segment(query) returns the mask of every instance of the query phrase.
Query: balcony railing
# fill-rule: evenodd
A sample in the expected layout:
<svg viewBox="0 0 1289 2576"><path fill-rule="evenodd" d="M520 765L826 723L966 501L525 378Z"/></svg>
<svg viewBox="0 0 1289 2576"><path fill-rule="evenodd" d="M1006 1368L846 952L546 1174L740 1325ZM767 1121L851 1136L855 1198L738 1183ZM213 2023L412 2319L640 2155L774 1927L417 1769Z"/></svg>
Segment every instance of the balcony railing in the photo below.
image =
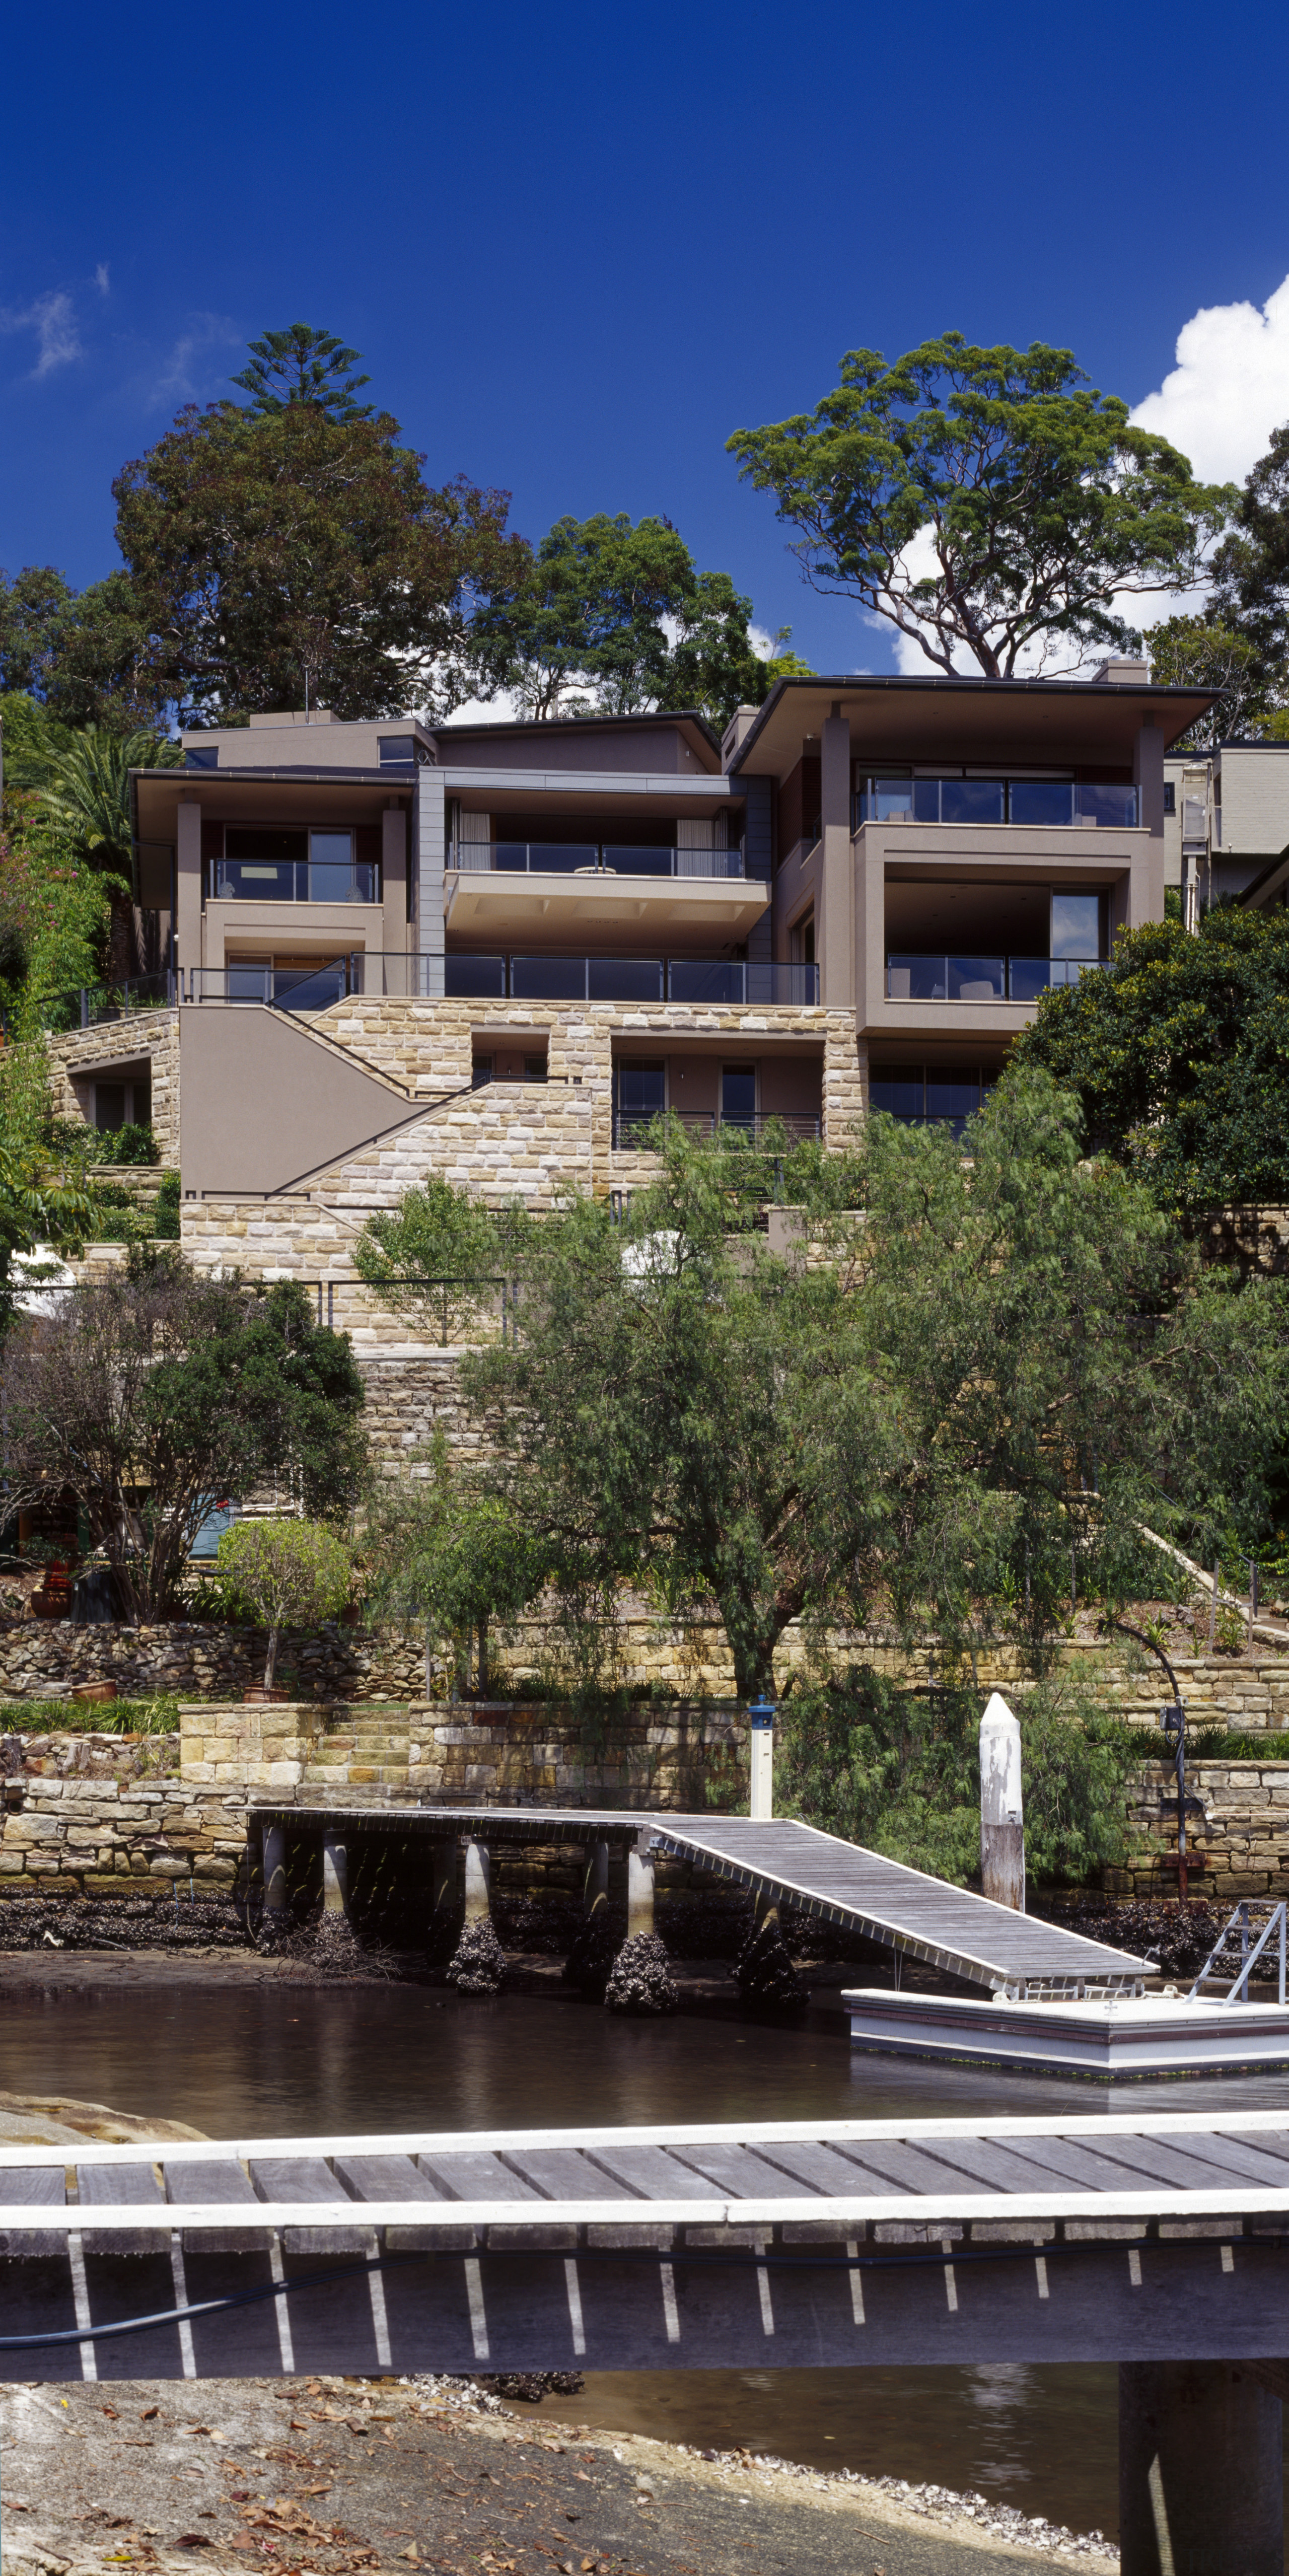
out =
<svg viewBox="0 0 1289 2576"><path fill-rule="evenodd" d="M359 951L319 960L314 967L275 968L271 963L231 960L221 968L193 967L169 978L171 999L189 1003L210 1001L258 1004L297 1011L320 1010L349 997L434 998L441 966L446 997L534 1002L678 1003L762 1007L812 1007L819 1001L817 966L722 960L619 959L450 953L443 959L398 952ZM65 1025L79 1025L74 1012Z"/></svg>
<svg viewBox="0 0 1289 2576"><path fill-rule="evenodd" d="M578 1000L604 1003L661 1002L722 1006L812 1007L818 1002L817 966L720 960L610 959L595 957L506 956L451 953L445 958L445 990L448 996L542 1002Z"/></svg>
<svg viewBox="0 0 1289 2576"><path fill-rule="evenodd" d="M741 847L696 849L596 843L457 842L448 847L447 866L465 872L536 872L547 874L654 876L668 878L743 878L745 871Z"/></svg>
<svg viewBox="0 0 1289 2576"><path fill-rule="evenodd" d="M139 977L103 982L36 1000L35 1007L41 1028L55 1035L116 1020L141 1012L173 1005L180 997L178 975L172 970L163 970Z"/></svg>
<svg viewBox="0 0 1289 2576"><path fill-rule="evenodd" d="M852 831L867 822L900 822L1135 829L1139 822L1139 793L1135 786L1118 782L1081 782L969 778L917 778L873 775L852 798Z"/></svg>
<svg viewBox="0 0 1289 2576"><path fill-rule="evenodd" d="M343 864L286 859L257 861L222 858L205 863L205 890L207 899L268 902L377 904L380 900L380 868L374 861Z"/></svg>
<svg viewBox="0 0 1289 2576"><path fill-rule="evenodd" d="M987 1003L1006 1001L1029 1004L1054 987L1076 984L1084 973L1109 964L1109 959L1021 958L993 956L943 956L891 953L886 962L886 997L894 1001Z"/></svg>
<svg viewBox="0 0 1289 2576"><path fill-rule="evenodd" d="M669 1115L677 1120L689 1133L706 1137L720 1136L728 1141L754 1143L768 1136L775 1142L781 1137L791 1144L819 1140L821 1133L821 1118L801 1113L759 1113L727 1118L718 1112L670 1111ZM648 1150L655 1116L614 1111L612 1144L615 1150Z"/></svg>

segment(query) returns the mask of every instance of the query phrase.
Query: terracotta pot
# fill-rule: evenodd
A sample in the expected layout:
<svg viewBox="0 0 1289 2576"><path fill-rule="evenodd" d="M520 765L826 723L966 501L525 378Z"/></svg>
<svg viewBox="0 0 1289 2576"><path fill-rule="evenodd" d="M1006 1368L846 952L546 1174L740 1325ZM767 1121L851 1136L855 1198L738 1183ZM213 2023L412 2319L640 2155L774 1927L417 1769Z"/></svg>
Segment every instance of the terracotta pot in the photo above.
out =
<svg viewBox="0 0 1289 2576"><path fill-rule="evenodd" d="M262 1685L245 1688L243 1692L243 1704L287 1703L291 1694L284 1688L267 1689Z"/></svg>
<svg viewBox="0 0 1289 2576"><path fill-rule="evenodd" d="M118 1686L114 1681L104 1680L74 1686L69 1695L73 1700L85 1702L113 1702L119 1697Z"/></svg>

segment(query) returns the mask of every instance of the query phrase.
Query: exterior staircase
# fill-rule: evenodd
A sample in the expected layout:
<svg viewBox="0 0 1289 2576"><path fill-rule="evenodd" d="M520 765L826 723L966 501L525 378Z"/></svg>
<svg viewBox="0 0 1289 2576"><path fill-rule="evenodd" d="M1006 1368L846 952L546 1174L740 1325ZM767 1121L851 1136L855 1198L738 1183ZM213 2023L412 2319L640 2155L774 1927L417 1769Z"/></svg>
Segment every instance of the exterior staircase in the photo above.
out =
<svg viewBox="0 0 1289 2576"><path fill-rule="evenodd" d="M409 1791L410 1717L406 1707L391 1701L387 1707L328 1708L309 1747L301 1784L301 1796L307 1800L311 1793L333 1799L354 1792L354 1804L381 1803L392 1794L405 1799Z"/></svg>

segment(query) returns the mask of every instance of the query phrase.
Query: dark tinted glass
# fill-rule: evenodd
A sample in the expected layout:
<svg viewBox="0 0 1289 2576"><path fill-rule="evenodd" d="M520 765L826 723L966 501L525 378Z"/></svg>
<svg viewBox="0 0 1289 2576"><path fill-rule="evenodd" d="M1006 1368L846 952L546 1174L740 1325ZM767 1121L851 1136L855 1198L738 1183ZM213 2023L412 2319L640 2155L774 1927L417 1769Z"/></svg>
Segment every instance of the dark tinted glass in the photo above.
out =
<svg viewBox="0 0 1289 2576"><path fill-rule="evenodd" d="M402 737L381 737L379 745L381 765L415 765L415 737Z"/></svg>
<svg viewBox="0 0 1289 2576"><path fill-rule="evenodd" d="M669 998L675 1002L700 1002L720 1005L737 1004L743 1000L745 969L741 963L717 961L675 960L669 966Z"/></svg>
<svg viewBox="0 0 1289 2576"><path fill-rule="evenodd" d="M870 1077L870 1103L873 1108L905 1121L920 1120L924 1113L924 1085L921 1067L904 1071L876 1074Z"/></svg>
<svg viewBox="0 0 1289 2576"><path fill-rule="evenodd" d="M296 862L306 859L308 847L307 834L302 830L229 826L225 833L225 853L229 859L260 862Z"/></svg>
<svg viewBox="0 0 1289 2576"><path fill-rule="evenodd" d="M617 1068L618 1103L620 1117L625 1121L644 1123L664 1113L666 1085L664 1064L622 1063Z"/></svg>
<svg viewBox="0 0 1289 2576"><path fill-rule="evenodd" d="M999 823L1003 820L1004 790L1002 781L945 779L940 782L940 820L945 823Z"/></svg>
<svg viewBox="0 0 1289 2576"><path fill-rule="evenodd" d="M530 958L514 957L511 962L513 999L584 999L586 991L586 961L582 958Z"/></svg>
<svg viewBox="0 0 1289 2576"><path fill-rule="evenodd" d="M960 1123L980 1107L980 1085L978 1077L929 1067L926 1085L926 1113L928 1118Z"/></svg>
<svg viewBox="0 0 1289 2576"><path fill-rule="evenodd" d="M504 997L506 989L506 962L503 956L455 954L448 953L444 962L446 996L455 998Z"/></svg>
<svg viewBox="0 0 1289 2576"><path fill-rule="evenodd" d="M1069 782L1041 781L1012 781L1010 785L1010 818L1013 823L1032 826L1069 825L1073 816L1073 788Z"/></svg>
<svg viewBox="0 0 1289 2576"><path fill-rule="evenodd" d="M594 1001L660 1001L663 997L663 961L651 959L613 960L591 958L587 962L587 999Z"/></svg>
<svg viewBox="0 0 1289 2576"><path fill-rule="evenodd" d="M189 747L185 750L184 765L188 770L210 770L218 767L219 747L215 746Z"/></svg>
<svg viewBox="0 0 1289 2576"><path fill-rule="evenodd" d="M725 1068L722 1077L722 1118L730 1122L752 1122L756 1109L756 1076L754 1068Z"/></svg>
<svg viewBox="0 0 1289 2576"><path fill-rule="evenodd" d="M603 860L605 867L621 874L670 875L673 871L673 855L671 849L634 845L604 845ZM703 853L704 858L709 858L711 853Z"/></svg>

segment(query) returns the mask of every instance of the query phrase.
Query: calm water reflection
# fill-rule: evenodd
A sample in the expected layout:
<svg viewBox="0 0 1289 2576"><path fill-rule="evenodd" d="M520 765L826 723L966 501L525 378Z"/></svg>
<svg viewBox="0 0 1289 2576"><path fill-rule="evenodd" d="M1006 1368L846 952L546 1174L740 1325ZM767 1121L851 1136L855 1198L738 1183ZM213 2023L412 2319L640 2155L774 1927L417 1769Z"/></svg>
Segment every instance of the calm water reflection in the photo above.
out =
<svg viewBox="0 0 1289 2576"><path fill-rule="evenodd" d="M856 2057L833 2030L778 2031L720 2017L684 2017L670 2024L628 2023L572 2002L516 1998L471 2004L425 1991L143 1986L85 1990L5 1988L0 1962L0 2088L75 2095L137 2114L180 2118L216 2137L652 2123L748 2118L1040 2113L1057 2109L1067 2121L1108 2109L1281 2107L1289 2103L1289 2078L1096 2089ZM769 2371L593 2376L575 2411L589 2422L717 2447L739 2442L809 2461L978 2490L1075 2528L1116 2527L1115 2373L1109 2367L1012 2367L955 2371Z"/></svg>

